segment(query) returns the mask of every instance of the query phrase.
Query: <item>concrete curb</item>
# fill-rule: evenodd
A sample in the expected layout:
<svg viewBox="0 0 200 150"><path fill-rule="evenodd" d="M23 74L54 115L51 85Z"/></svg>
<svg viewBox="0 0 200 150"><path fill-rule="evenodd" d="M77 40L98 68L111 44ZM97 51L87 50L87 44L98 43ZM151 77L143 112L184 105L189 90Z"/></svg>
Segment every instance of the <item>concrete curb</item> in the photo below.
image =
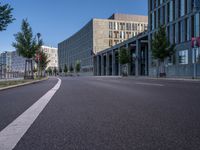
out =
<svg viewBox="0 0 200 150"><path fill-rule="evenodd" d="M181 81L196 82L200 82L200 79L194 79L180 78L158 78L154 77L156 78L152 77L126 77L124 78L131 79L145 79L149 80L147 79L152 80L156 80L171 81Z"/></svg>
<svg viewBox="0 0 200 150"><path fill-rule="evenodd" d="M124 77L120 76L95 76L95 77L99 78L97 77L106 78L111 78L126 79L131 79L129 80L134 79L139 79L154 80L161 80L166 81L164 80L169 81L187 81L196 82L200 82L200 79L196 79L182 78L163 78L149 77L140 77L128 76Z"/></svg>
<svg viewBox="0 0 200 150"><path fill-rule="evenodd" d="M23 84L14 85L2 88L0 88L0 92L1 91L14 88L22 86L26 86L27 85L36 83L44 81L50 79L48 78L44 78L46 79L32 81L31 82L21 83Z"/></svg>

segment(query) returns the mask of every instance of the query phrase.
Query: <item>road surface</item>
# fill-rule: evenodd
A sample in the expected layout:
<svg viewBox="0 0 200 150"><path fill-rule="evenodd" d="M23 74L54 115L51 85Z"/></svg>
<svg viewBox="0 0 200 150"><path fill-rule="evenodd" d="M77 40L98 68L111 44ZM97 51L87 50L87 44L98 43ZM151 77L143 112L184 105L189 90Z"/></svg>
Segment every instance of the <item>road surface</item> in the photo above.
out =
<svg viewBox="0 0 200 150"><path fill-rule="evenodd" d="M129 78L131 79L112 77L67 77L61 79L61 84L59 88L44 106L32 122L25 133L19 137L18 141L14 147L14 150L200 150L200 82L159 80L141 79ZM1 138L1 133L14 131L5 131L17 118L22 120L22 129L23 127L23 120L21 115L58 83L58 79L52 78L47 81L8 90L0 91L0 140ZM13 140L7 140L6 144L13 144Z"/></svg>

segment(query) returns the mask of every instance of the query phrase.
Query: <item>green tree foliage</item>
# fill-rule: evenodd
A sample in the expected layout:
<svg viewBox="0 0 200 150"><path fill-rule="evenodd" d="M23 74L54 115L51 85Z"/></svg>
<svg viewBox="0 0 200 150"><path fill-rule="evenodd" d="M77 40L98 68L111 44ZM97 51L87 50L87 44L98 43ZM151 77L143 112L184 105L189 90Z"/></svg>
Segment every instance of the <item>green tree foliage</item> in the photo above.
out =
<svg viewBox="0 0 200 150"><path fill-rule="evenodd" d="M49 59L48 61L48 58L47 54L46 54L42 51L40 50L36 52L35 58L35 62L38 64L39 62L39 66L40 70L45 70L47 66L50 61Z"/></svg>
<svg viewBox="0 0 200 150"><path fill-rule="evenodd" d="M65 63L64 70L65 75L68 71L68 68L66 64Z"/></svg>
<svg viewBox="0 0 200 150"><path fill-rule="evenodd" d="M159 30L156 32L152 41L152 54L153 58L157 60L158 62L158 67L159 69L161 64L161 67L160 76L166 76L165 73L165 68L164 70L165 66L164 63L166 58L171 57L175 52L175 46L174 44L170 44L169 40L167 38L165 26L160 26ZM158 68L157 70L159 70ZM158 72L157 73L158 75Z"/></svg>
<svg viewBox="0 0 200 150"><path fill-rule="evenodd" d="M13 47L15 47L19 55L23 56L24 57L29 59L34 58L37 50L40 50L42 45L43 45L43 42L40 38L38 42L36 41L36 37L33 36L32 28L30 26L27 20L28 19L26 19L22 21L21 30L21 32L19 32L13 36L15 36L15 38L16 42L13 42Z"/></svg>
<svg viewBox="0 0 200 150"><path fill-rule="evenodd" d="M81 66L80 61L77 61L76 64L75 69L77 73L79 73L81 68Z"/></svg>
<svg viewBox="0 0 200 150"><path fill-rule="evenodd" d="M47 70L48 74L51 75L52 75L52 71L53 72L50 66Z"/></svg>
<svg viewBox="0 0 200 150"><path fill-rule="evenodd" d="M55 66L53 71L55 76L56 76L58 71L56 67Z"/></svg>
<svg viewBox="0 0 200 150"><path fill-rule="evenodd" d="M34 78L33 77L33 72L32 59L34 59L36 52L36 51L40 49L43 43L43 42L40 38L37 43L36 38L36 36L33 36L32 29L29 24L27 20L28 19L26 19L22 21L21 30L21 31L14 35L15 37L16 42L13 42L13 47L15 47L18 54L26 58L27 58L25 65L25 78ZM27 65L30 66L30 70L27 71L26 68ZM29 74L31 74L31 76L29 77Z"/></svg>
<svg viewBox="0 0 200 150"><path fill-rule="evenodd" d="M156 32L152 41L152 54L153 58L158 60L162 62L164 62L164 60L168 57L172 56L174 54L175 50L175 46L174 44L170 44L170 43L167 38L166 33L165 27L163 26L161 26L158 31L159 32Z"/></svg>
<svg viewBox="0 0 200 150"><path fill-rule="evenodd" d="M119 60L120 64L124 65L130 63L130 53L129 53L128 49L123 47L123 48L120 49L119 54Z"/></svg>
<svg viewBox="0 0 200 150"><path fill-rule="evenodd" d="M11 23L16 19L14 19L12 14L13 8L10 8L12 7L8 4L2 5L0 2L0 31L6 30L7 26L9 26L7 25Z"/></svg>

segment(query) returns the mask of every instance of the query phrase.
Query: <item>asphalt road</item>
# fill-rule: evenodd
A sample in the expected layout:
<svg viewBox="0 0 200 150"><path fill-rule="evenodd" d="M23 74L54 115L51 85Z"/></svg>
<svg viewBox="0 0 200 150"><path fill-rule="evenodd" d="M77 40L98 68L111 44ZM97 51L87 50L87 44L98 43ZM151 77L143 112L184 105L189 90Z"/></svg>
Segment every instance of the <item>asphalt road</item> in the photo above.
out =
<svg viewBox="0 0 200 150"><path fill-rule="evenodd" d="M155 80L135 79L107 78L102 77L70 77L66 78L62 78L62 83L60 88L14 149L15 150L200 150L200 82ZM41 83L0 92L0 131L12 120L29 107L46 92L56 84L56 79L52 79Z"/></svg>

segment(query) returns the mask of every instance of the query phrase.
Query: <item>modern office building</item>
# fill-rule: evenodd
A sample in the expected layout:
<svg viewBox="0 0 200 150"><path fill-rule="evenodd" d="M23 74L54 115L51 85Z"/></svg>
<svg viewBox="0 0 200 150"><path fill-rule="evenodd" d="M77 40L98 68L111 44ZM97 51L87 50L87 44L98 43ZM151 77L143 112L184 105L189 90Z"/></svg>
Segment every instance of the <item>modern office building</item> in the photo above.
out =
<svg viewBox="0 0 200 150"><path fill-rule="evenodd" d="M0 53L0 76L1 80L3 78L9 78L10 76L11 71L12 59L11 60L12 56L11 57L12 53L7 51L4 52Z"/></svg>
<svg viewBox="0 0 200 150"><path fill-rule="evenodd" d="M6 66L6 70L9 71L11 71L12 59L12 52L6 51L0 54L0 64L5 65Z"/></svg>
<svg viewBox="0 0 200 150"><path fill-rule="evenodd" d="M55 48L47 46L42 46L41 49L48 57L49 62L46 68L56 68L54 67L58 68L58 57L57 50L58 52L57 48ZM19 56L19 55L16 51L12 51L14 52L11 52L12 65L11 70L14 72L24 73L25 67L25 60L27 59L21 56ZM37 65L34 60L33 65L36 69L37 67Z"/></svg>
<svg viewBox="0 0 200 150"><path fill-rule="evenodd" d="M139 36L130 39L119 44L114 47L110 48L98 53L95 57L95 75L120 75L120 65L117 56L120 48L124 47L128 48L131 52L132 59L131 63L129 67L129 75L141 75L158 76L157 62L153 59L152 54L152 40L154 37L154 33L158 30L159 26L165 25L166 29L167 37L171 44L176 44L176 50L175 54L171 57L165 60L165 69L167 77L186 77L190 78L193 77L200 76L200 11L200 0L148 0L148 10L149 22L148 31Z"/></svg>
<svg viewBox="0 0 200 150"><path fill-rule="evenodd" d="M193 76L195 71L194 66L194 61L198 62L200 51L200 39L199 41L200 33L200 13L199 9L200 5L199 0L148 0L149 26L149 50L151 47L151 42L154 34L157 30L160 25L165 25L168 38L171 44L176 44L176 53L170 58L166 62L166 72L168 76L174 76L181 77L179 76L189 77ZM155 63L151 56L151 50L150 49L149 57L149 76L156 76L156 70ZM197 38L197 48L193 48L192 39ZM197 75L200 75L200 64L197 64L196 68L197 70ZM196 50L196 55L195 53Z"/></svg>
<svg viewBox="0 0 200 150"><path fill-rule="evenodd" d="M46 68L58 68L58 49L53 47L46 46L42 46L41 50L48 56L48 60L49 62Z"/></svg>
<svg viewBox="0 0 200 150"><path fill-rule="evenodd" d="M147 30L148 24L148 17L146 16L131 15L119 14L114 14L107 19L93 19L86 24L82 29L69 38L62 42L58 44L59 67L64 68L65 63L68 67L71 66L75 66L75 64L78 60L81 64L81 71L92 75L94 70L94 65L93 56L99 52L110 47L111 47L139 34L140 33Z"/></svg>
<svg viewBox="0 0 200 150"><path fill-rule="evenodd" d="M11 70L14 72L24 73L25 67L25 62L26 58L23 57L18 55L19 54L15 51L13 51L12 54L12 65Z"/></svg>

